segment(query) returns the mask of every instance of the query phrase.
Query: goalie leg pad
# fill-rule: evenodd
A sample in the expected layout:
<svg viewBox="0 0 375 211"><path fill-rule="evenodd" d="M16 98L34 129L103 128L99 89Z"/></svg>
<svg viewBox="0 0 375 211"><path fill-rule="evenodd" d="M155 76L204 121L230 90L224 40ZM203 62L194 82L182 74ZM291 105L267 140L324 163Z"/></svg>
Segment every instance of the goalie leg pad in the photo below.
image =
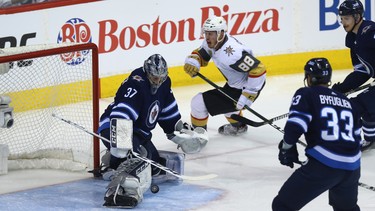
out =
<svg viewBox="0 0 375 211"><path fill-rule="evenodd" d="M103 206L109 207L130 208L134 208L139 203L140 203L143 197L141 193L140 194L140 189L139 180L133 176L129 175L126 175L115 178L110 184L115 181L118 183L116 186L112 186L109 188L107 190L104 198L105 202Z"/></svg>
<svg viewBox="0 0 375 211"><path fill-rule="evenodd" d="M159 151L160 157L165 160L165 164L163 163L166 167L171 169L181 175L185 174L184 173L184 164L185 156L183 153L179 153L166 151ZM166 182L171 182L179 184L183 182L183 180L182 179L168 173L165 173L165 172L158 175L152 177L152 183L155 184L160 184Z"/></svg>
<svg viewBox="0 0 375 211"><path fill-rule="evenodd" d="M141 160L137 158L129 158L122 163L117 169L115 174L112 180L107 187L107 190L104 198L105 202L103 206L133 208L142 201L144 192L145 192L150 188L151 184L151 167L148 163Z"/></svg>

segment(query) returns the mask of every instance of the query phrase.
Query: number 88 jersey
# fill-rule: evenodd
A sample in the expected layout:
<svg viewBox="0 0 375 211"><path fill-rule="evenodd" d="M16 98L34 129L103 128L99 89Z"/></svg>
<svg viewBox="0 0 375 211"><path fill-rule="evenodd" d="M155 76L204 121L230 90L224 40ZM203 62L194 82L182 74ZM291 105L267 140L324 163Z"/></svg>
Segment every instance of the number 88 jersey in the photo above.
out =
<svg viewBox="0 0 375 211"><path fill-rule="evenodd" d="M208 47L206 40L202 43L202 45L198 51L199 54L207 63L211 58L219 70L223 75L227 81L228 85L233 88L241 89L246 89L251 90L255 92L260 90L265 81L266 77L266 68L258 59L254 57L251 49L243 44L233 37L226 35L224 40L221 46L217 50Z"/></svg>

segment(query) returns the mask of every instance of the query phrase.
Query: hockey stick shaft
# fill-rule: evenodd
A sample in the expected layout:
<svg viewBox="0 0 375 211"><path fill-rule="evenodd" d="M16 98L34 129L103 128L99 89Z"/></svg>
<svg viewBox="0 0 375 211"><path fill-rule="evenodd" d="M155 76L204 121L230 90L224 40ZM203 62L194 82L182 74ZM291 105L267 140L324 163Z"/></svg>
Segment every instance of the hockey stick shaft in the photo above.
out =
<svg viewBox="0 0 375 211"><path fill-rule="evenodd" d="M250 106L245 105L245 108L252 113L265 122L281 132L284 133L284 131L278 126L274 124L263 116L258 113L249 107ZM202 74L198 73L197 74L198 76L207 82L214 87L221 93L230 99L235 103L237 103L238 102L222 90L221 89L220 87L204 76ZM237 115L237 117L242 117L237 119L232 118L236 120L239 121L238 119L245 119L247 118L245 118L241 116ZM247 121L247 122L251 121L247 119L249 121ZM231 116L233 117L233 115Z"/></svg>
<svg viewBox="0 0 375 211"><path fill-rule="evenodd" d="M374 82L361 86L346 93L345 94L346 96L362 90L363 90L367 88L375 85L375 82ZM259 127L267 124L269 123L265 121L263 122L255 122L251 120L249 120L248 119L247 124L254 127ZM284 118L288 117L289 113L285 113L285 114L280 115L276 117L269 119L269 122L273 122ZM232 117L234 116L238 116L239 115L233 114ZM244 116L242 119L245 118ZM234 117L233 119L235 119Z"/></svg>
<svg viewBox="0 0 375 211"><path fill-rule="evenodd" d="M132 154L136 156L138 158L158 168L175 176L182 179L189 180L202 180L211 179L217 177L217 175L215 174L211 174L200 176L193 176L181 175L177 172L158 163L154 161L147 158L143 157L139 154L133 151L132 150ZM77 128L89 134L109 143L111 142L106 138L99 135L95 133L76 123L58 116L56 114L52 114L52 116L60 120Z"/></svg>
<svg viewBox="0 0 375 211"><path fill-rule="evenodd" d="M374 81L370 83L356 88L345 93L346 96L362 90L368 88L372 86L375 86L375 81Z"/></svg>
<svg viewBox="0 0 375 211"><path fill-rule="evenodd" d="M198 71L197 76L198 76L205 81L215 88L222 94L229 99L235 103L237 103L237 101L229 95L222 90L221 87L220 87L210 80L200 73ZM256 116L264 121L270 122L269 121L269 120L265 118L265 117L261 115L257 112L249 107L249 106L246 105L243 107L252 113Z"/></svg>
<svg viewBox="0 0 375 211"><path fill-rule="evenodd" d="M270 119L267 120L269 121L257 122L256 122L241 116L242 118L236 116L240 116L241 115L233 114L232 113L231 118L242 122L243 118L244 119L246 119L246 123L244 122L242 123L244 123L249 125L253 127L259 127L268 124L269 122L273 122L281 119L286 118L288 117L289 113L285 113L285 114L280 115ZM240 119L242 119L241 120L237 120Z"/></svg>
<svg viewBox="0 0 375 211"><path fill-rule="evenodd" d="M372 186L359 182L358 186L359 184L359 186L369 190L375 191L375 187L373 186ZM245 118L237 115L235 118L236 118L235 120L243 122L246 124L248 120L248 119ZM298 139L298 143L305 147L307 146L307 144L299 140ZM279 131L283 133L283 134L285 133L284 130L280 129Z"/></svg>
<svg viewBox="0 0 375 211"><path fill-rule="evenodd" d="M359 182L358 186L359 184L359 186L372 191L375 191L375 187L373 186L368 185L361 182Z"/></svg>
<svg viewBox="0 0 375 211"><path fill-rule="evenodd" d="M245 123L253 127L259 127L268 124L268 122L272 122L288 117L289 113L285 113L285 114L280 115L276 117L269 119L268 120L268 121L261 122L257 122L247 119ZM354 93L365 89L367 88L375 85L375 82L373 82L359 87L350 91L345 93L346 96ZM231 117L236 120L239 121L244 121L244 118L246 117L239 118L241 117L236 117L240 115L233 114ZM242 120L237 120L240 119Z"/></svg>

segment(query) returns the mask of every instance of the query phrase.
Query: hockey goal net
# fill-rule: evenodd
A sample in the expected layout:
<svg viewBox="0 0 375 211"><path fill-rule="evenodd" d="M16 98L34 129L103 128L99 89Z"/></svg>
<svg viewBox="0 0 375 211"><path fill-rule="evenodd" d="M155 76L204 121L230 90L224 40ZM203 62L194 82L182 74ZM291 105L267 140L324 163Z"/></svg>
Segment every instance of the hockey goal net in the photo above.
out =
<svg viewBox="0 0 375 211"><path fill-rule="evenodd" d="M9 146L8 169L47 168L70 170L86 170L99 166L99 142L96 138L73 127L53 117L52 113L83 125L88 129L96 132L98 124L99 110L98 54L96 44L62 44L40 45L0 49L0 64L2 68L9 64L9 70L0 74L0 96L5 95L11 98L10 107L14 108L13 113L14 125L9 128L0 128L0 144L5 144Z"/></svg>

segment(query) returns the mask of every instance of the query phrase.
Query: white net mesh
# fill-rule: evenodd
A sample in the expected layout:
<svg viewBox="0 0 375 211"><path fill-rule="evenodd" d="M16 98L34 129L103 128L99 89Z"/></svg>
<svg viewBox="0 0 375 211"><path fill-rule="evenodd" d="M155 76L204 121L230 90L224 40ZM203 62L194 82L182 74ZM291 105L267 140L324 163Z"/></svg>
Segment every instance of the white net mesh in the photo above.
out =
<svg viewBox="0 0 375 211"><path fill-rule="evenodd" d="M11 128L0 128L0 143L9 145L9 169L30 168L50 168L74 170L93 168L93 137L57 119L52 117L52 113L76 122L93 131L95 127L94 116L94 92L93 81L97 79L93 73L93 58L91 49L83 49L66 52L66 45L42 45L3 49L0 58L11 55L30 55L34 57L17 61L17 56L8 61L11 67L8 72L0 75L0 95L10 96L11 100L10 106L14 108L13 115L14 123ZM46 53L45 49L55 49ZM67 46L77 46L72 43ZM65 53L58 52L63 49Z"/></svg>

